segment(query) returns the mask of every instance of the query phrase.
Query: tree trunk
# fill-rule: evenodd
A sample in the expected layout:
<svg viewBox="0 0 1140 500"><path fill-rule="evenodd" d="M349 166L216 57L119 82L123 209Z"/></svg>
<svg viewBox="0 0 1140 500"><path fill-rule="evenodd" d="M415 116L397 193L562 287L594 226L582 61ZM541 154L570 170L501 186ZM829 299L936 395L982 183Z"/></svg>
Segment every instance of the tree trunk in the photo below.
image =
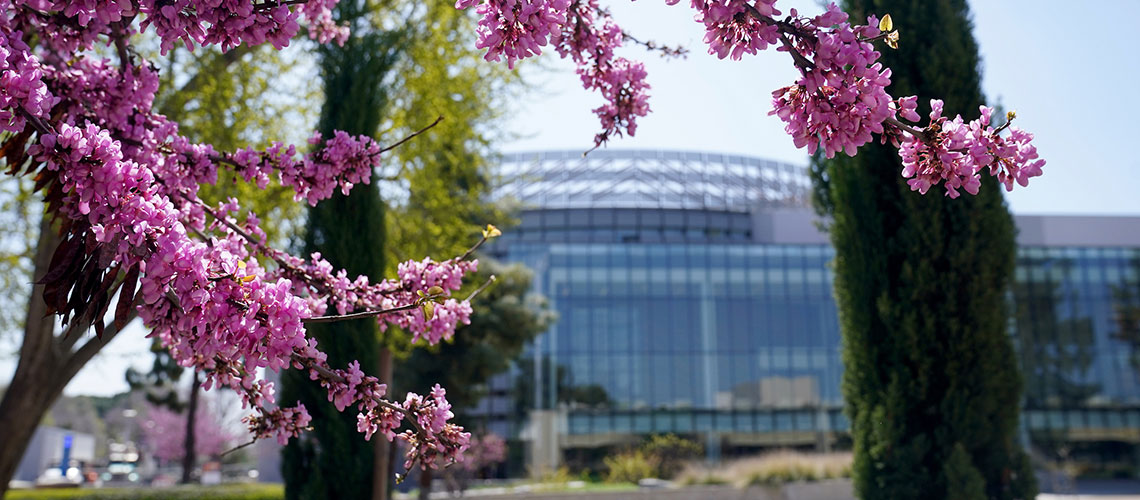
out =
<svg viewBox="0 0 1140 500"><path fill-rule="evenodd" d="M45 414L77 372L108 342L120 332L112 323L105 331L101 339L90 338L73 352L72 347L78 343L84 331L73 331L70 337L54 337L54 316L47 315L47 307L42 297L43 285L33 285L24 326L24 335L16 370L0 404L0 499L4 496L36 428ZM50 217L45 216L41 222L32 276L37 279L46 273L53 255L61 240L51 223Z"/></svg>
<svg viewBox="0 0 1140 500"><path fill-rule="evenodd" d="M428 468L424 469L421 469L420 474L419 500L428 500L430 497L432 485L434 469Z"/></svg>
<svg viewBox="0 0 1140 500"><path fill-rule="evenodd" d="M46 305L42 297L43 285L34 285L29 300L23 341L16 371L0 404L0 427L4 434L3 444L0 448L0 497L5 492L41 418L62 390L54 391L48 387L57 369L57 350L53 344L54 318L46 316ZM48 216L41 223L34 264L33 276L41 276L45 274L60 239L51 226Z"/></svg>
<svg viewBox="0 0 1140 500"><path fill-rule="evenodd" d="M199 395L199 387L200 383L198 370L195 369L192 373L192 380L187 411L186 425L184 443L184 454L182 462L182 473L181 484L190 484L192 481L192 476L196 460L196 417Z"/></svg>
<svg viewBox="0 0 1140 500"><path fill-rule="evenodd" d="M372 500L387 500L389 496L389 486L393 473L392 461L390 457L389 449L393 448L392 443L382 436L377 436L375 450L375 468L373 478L374 485ZM384 346L380 351L377 375L381 383L388 384L388 393L392 394L392 375L393 369L391 351Z"/></svg>

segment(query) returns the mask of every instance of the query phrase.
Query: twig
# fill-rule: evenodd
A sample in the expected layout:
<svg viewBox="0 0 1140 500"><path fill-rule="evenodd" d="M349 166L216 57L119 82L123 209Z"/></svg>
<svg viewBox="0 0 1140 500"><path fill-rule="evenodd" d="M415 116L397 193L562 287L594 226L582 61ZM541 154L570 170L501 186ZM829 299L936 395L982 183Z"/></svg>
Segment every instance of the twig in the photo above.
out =
<svg viewBox="0 0 1140 500"><path fill-rule="evenodd" d="M647 51L658 51L663 58L673 57L682 58L687 58L688 53L688 49L682 46L672 47L665 45L659 45L655 42L651 40L643 41L637 38L628 32L623 30L622 33L622 38L630 41L635 44L643 46Z"/></svg>
<svg viewBox="0 0 1140 500"><path fill-rule="evenodd" d="M445 117L441 115L429 125L421 129L414 132L406 137L391 145L384 148L379 152L383 153L389 151L405 143L439 124Z"/></svg>
<svg viewBox="0 0 1140 500"><path fill-rule="evenodd" d="M271 0L260 3L254 5L255 10L260 11L282 6L289 6L302 4L307 2L309 0Z"/></svg>
<svg viewBox="0 0 1140 500"><path fill-rule="evenodd" d="M224 457L229 454L252 445L257 442L257 438L254 439L225 451L220 454L219 457Z"/></svg>
<svg viewBox="0 0 1140 500"><path fill-rule="evenodd" d="M484 235L475 245L470 248L461 256L456 261L462 261L466 260L479 248L489 239Z"/></svg>
<svg viewBox="0 0 1140 500"><path fill-rule="evenodd" d="M927 135L925 131L916 128L903 122L892 116L890 116L884 121L908 133L925 142L927 141Z"/></svg>
<svg viewBox="0 0 1140 500"><path fill-rule="evenodd" d="M496 275L491 275L488 280L470 294L465 300L469 302L490 285L496 281Z"/></svg>
<svg viewBox="0 0 1140 500"><path fill-rule="evenodd" d="M799 36L803 36L793 26L787 23L783 23L762 14L752 5L747 2L743 4L750 16L754 19L762 23L776 26L779 31L779 37L793 59L795 65L805 71L814 69L814 64L799 52L798 50L787 36L788 31Z"/></svg>
<svg viewBox="0 0 1140 500"><path fill-rule="evenodd" d="M120 60L120 74L125 73L131 65L131 62L123 27L122 24L116 24L113 30L113 39L117 54Z"/></svg>
<svg viewBox="0 0 1140 500"><path fill-rule="evenodd" d="M312 317L301 320L304 324L318 323L324 323L342 321L377 316L395 312L403 311L413 309L419 306L418 302L388 309L363 311L355 313L351 313L342 315L331 315Z"/></svg>

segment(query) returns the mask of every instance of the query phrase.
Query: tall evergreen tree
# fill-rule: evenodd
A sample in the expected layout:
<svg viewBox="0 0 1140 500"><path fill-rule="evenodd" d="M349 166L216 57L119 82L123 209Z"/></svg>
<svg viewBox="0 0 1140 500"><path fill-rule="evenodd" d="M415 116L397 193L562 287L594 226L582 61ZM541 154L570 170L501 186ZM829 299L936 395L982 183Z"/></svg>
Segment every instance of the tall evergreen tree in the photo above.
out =
<svg viewBox="0 0 1140 500"><path fill-rule="evenodd" d="M286 498L368 499L373 497L375 456L387 453L377 449L377 441L367 442L357 430L355 412L338 412L327 398L327 392L304 373L290 370L283 375L283 401L299 400L307 407L314 420L322 423L311 432L290 442L284 452L282 465L286 484ZM342 47L330 43L319 48L321 74L326 98L317 129L328 138L335 129L351 134L375 136L379 131L388 97L384 82L397 60L399 33L380 30L373 25L372 8L367 0L343 0L336 7L337 20L350 24L352 35ZM304 253L319 252L334 266L346 269L350 275L366 275L377 281L384 275L384 203L376 186L355 189L347 196L337 194L310 210ZM366 373L376 375L379 370L380 349L378 325L374 318L334 323L311 325L309 330L327 355L330 366L342 367L357 359Z"/></svg>
<svg viewBox="0 0 1140 500"><path fill-rule="evenodd" d="M843 389L854 440L856 496L865 499L1000 499L1033 498L1036 486L1027 457L1016 438L1022 384L1008 331L1009 311L1007 301L1015 255L1014 225L995 179L984 175L981 193L952 200L934 193L923 196L911 191L900 174L901 163L893 147L869 144L854 158L843 156L814 164L817 210L830 217L830 234L836 250L836 292L843 332ZM844 4L854 20L890 13L903 38L897 51L883 48L883 63L893 69L891 95L943 96L948 114L975 118L984 99L980 89L979 60L966 1L850 0ZM929 103L920 104L920 114L929 113Z"/></svg>

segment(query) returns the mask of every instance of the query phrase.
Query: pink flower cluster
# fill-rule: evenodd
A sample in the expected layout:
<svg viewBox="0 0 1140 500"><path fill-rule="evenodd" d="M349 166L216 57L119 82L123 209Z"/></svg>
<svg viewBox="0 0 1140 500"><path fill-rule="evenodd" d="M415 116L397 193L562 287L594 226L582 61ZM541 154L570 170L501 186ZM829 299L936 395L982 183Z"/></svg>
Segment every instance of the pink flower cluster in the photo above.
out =
<svg viewBox="0 0 1140 500"><path fill-rule="evenodd" d="M910 135L902 155L913 165L906 169L915 189L925 192L938 179L945 179L953 197L961 186L972 192L976 189L972 165L985 164L1009 188L1039 173L1044 160L1037 160L1031 134L1013 128L1008 140L984 132L987 125L979 124L973 136L988 137L985 141L975 140L969 165L962 165L959 156L933 153L923 148L940 148L931 138L915 137L914 129L901 124L896 119L918 120L915 97L894 100L886 91L892 71L883 67L873 43L882 39L897 44L897 32L882 33L878 17L869 16L867 25L850 25L847 14L832 2L824 13L811 18L800 16L794 8L782 21L774 0L691 0L697 22L704 24L709 52L720 58L738 59L775 45L790 54L801 75L795 84L773 91L773 114L781 119L797 147L806 147L811 154L821 149L829 159L841 151L852 156L877 133L894 144L901 144L900 136ZM593 0L522 3L498 0L458 0L456 7L462 9L477 5L481 15L478 48L488 48L487 59L496 60L505 53L510 67L519 59L538 54L549 38L562 57L575 60L584 88L600 92L607 104L595 109L603 129L594 139L599 147L613 135L636 132L636 118L648 114L648 89L642 64L612 55L625 36L609 14ZM951 137L937 140L953 143L962 139ZM882 29L893 29L885 18ZM680 0L665 0L667 4L674 5Z"/></svg>
<svg viewBox="0 0 1140 500"><path fill-rule="evenodd" d="M407 261L398 266L397 274L404 285L399 292L388 294L382 300L382 308L386 308L410 301L421 291L425 292L435 286L441 287L447 295L460 288L463 275L477 271L478 261L449 261L437 263L425 258L421 261ZM460 301L450 297L442 303L435 306L433 318L426 318L422 310L418 308L401 315L388 315L382 318L388 323L381 325L382 330L389 325L401 327L413 333L413 343L422 337L431 345L450 338L459 324L470 324L471 305L466 300Z"/></svg>
<svg viewBox="0 0 1140 500"><path fill-rule="evenodd" d="M12 31L5 16L0 15L0 31L6 36L0 37L0 132L17 132L25 129L25 114L36 118L45 117L58 100L48 92L47 86L43 81L43 72L38 60L31 55L29 47L24 43L22 31Z"/></svg>
<svg viewBox="0 0 1140 500"><path fill-rule="evenodd" d="M504 462L507 457L507 446L505 440L497 434L488 433L480 437L476 436L471 437L467 451L464 455L463 468L469 471L473 471Z"/></svg>
<svg viewBox="0 0 1140 500"><path fill-rule="evenodd" d="M304 407L274 408L274 388L259 369L306 368L328 389L330 401L342 409L355 405L367 414L398 405L382 399L387 388L361 373L358 363L339 370L328 366L315 341L306 337L304 324L331 299L342 309L393 308L417 305L420 298L412 295L427 283L438 283L453 291L476 262L411 262L399 278L370 287L366 277L352 280L326 263L312 266L267 247L255 215L238 222L231 216L240 210L235 200L211 208L196 198L199 184L216 181L218 164L234 166L248 178L264 182L271 171L311 203L369 180L382 148L370 139L337 132L329 141L314 136L314 151L297 161L295 147L276 144L265 152L243 151L223 156L208 145L193 144L178 134L178 126L150 109L158 83L157 72L130 51L116 61L78 53L102 35L127 44L136 3L122 2L0 1L0 124L10 140L24 140L37 172L60 198L54 205L73 238L86 244L74 246L104 267L139 276L122 294L169 349L179 364L206 372L205 387L225 386L236 390L254 413L245 420L257 438L274 436L282 442L306 429L312 420ZM165 34L192 44L284 43L299 10L311 17L326 12L336 1L312 0L296 10L273 1L255 4L226 0L174 0L139 4L142 16ZM409 308L382 316L381 320L412 327L434 342L447 337L471 313L468 303L450 300L430 322ZM433 426L430 434L416 431L416 440L445 454L460 453L464 441ZM39 55L23 43L24 33L37 33L46 44ZM398 412L391 429L397 429L402 418L418 425L414 412ZM258 263L256 255L269 256L278 266L267 270ZM447 406L441 392L433 407Z"/></svg>
<svg viewBox="0 0 1140 500"><path fill-rule="evenodd" d="M562 57L572 59L577 65L577 72L585 89L598 91L607 103L592 110L602 123L602 131L595 136L595 147L604 144L611 136L627 133L632 136L636 133L636 117L647 115L649 111L647 74L642 63L614 55L614 50L621 46L624 36L621 29L607 12L599 8L596 0L575 0L570 7L568 21L553 39L557 50Z"/></svg>
<svg viewBox="0 0 1140 500"><path fill-rule="evenodd" d="M43 28L36 30L48 47L61 53L76 52L92 48L101 35L111 34L116 30L121 30L121 36L130 36L133 32L125 25L137 13L131 0L10 0L5 7L5 12L10 12L19 24L33 24Z"/></svg>
<svg viewBox="0 0 1140 500"><path fill-rule="evenodd" d="M430 394L430 399L409 393L403 405L406 411L414 415L418 425L416 431L408 430L397 436L408 445L404 467L408 470L418 461L426 467L437 468L440 461L445 465L463 461L463 453L469 446L470 434L463 431L463 428L449 422L454 415L451 411L451 406L445 398L445 390L436 384Z"/></svg>
<svg viewBox="0 0 1140 500"><path fill-rule="evenodd" d="M314 380L319 380L328 391L329 400L341 411L351 406L359 408L357 428L369 441L374 434L379 433L391 441L398 438L408 444L405 467L409 469L418 461L423 468L437 468L436 462L442 459L448 463L462 461L462 453L467 447L470 435L460 427L448 421L454 416L441 386L436 385L428 398L409 392L404 402L399 404L383 400L387 387L375 378L364 374L361 370L358 362L352 362L346 370L330 370L309 360L310 377ZM402 420L411 420L413 428L396 434ZM303 363L298 362L299 368L306 367Z"/></svg>
<svg viewBox="0 0 1140 500"><path fill-rule="evenodd" d="M847 23L847 16L832 3L827 12L810 20L798 19L794 31L812 33L812 37L800 37L798 42L782 48L796 53L802 76L794 85L773 91L773 111L769 113L777 116L786 123L785 131L791 136L797 147L806 147L811 154L821 147L826 157L831 158L840 150L853 157L858 148L871 141L873 133L883 134L883 122L893 114L890 105L892 101L885 89L890 83L890 71L877 62L880 55L866 39L878 37L877 19L871 16L867 26L852 26Z"/></svg>
<svg viewBox="0 0 1140 500"><path fill-rule="evenodd" d="M256 407L256 415L251 415L243 418L255 439L275 438L279 444L284 445L292 438L298 437L309 428L312 419L303 404L299 404L295 407L267 409L263 407Z"/></svg>
<svg viewBox="0 0 1140 500"><path fill-rule="evenodd" d="M150 406L141 425L144 439L148 449L155 457L168 463L173 463L181 459L185 454L184 440L187 424L187 414L156 406ZM197 411L194 426L195 442L194 451L197 455L216 456L235 444L235 437L217 417L209 400L203 398Z"/></svg>
<svg viewBox="0 0 1140 500"><path fill-rule="evenodd" d="M313 207L321 200L329 198L338 186L343 194L347 194L356 183L369 184L373 167L380 165L381 146L372 139L363 135L354 137L342 131L335 131L333 138L323 142L320 132L315 132L309 140L310 145L319 147L298 161L295 146L275 142L264 151L247 148L222 157L233 164L246 181L255 181L262 189L268 184L271 173L276 172L281 184L294 187L297 201L304 199Z"/></svg>
<svg viewBox="0 0 1140 500"><path fill-rule="evenodd" d="M484 58L489 61L497 61L505 57L508 67L513 68L516 61L541 53L541 47L546 46L549 40L557 34L566 20L566 11L570 4L570 0L457 0L455 7L462 10L477 5L476 12L482 16L478 24L477 48L488 50Z"/></svg>
<svg viewBox="0 0 1140 500"><path fill-rule="evenodd" d="M742 0L692 0L692 6L697 12L695 19L705 25L706 32L704 40L709 45L709 52L721 59L728 57L738 61L745 54L755 55L769 46L779 44L780 31L775 23L765 22L750 15L750 9L771 19L781 14L774 6L775 0L761 0L753 2ZM675 4L680 0L665 0L667 4Z"/></svg>
<svg viewBox="0 0 1140 500"><path fill-rule="evenodd" d="M642 63L614 56L613 50L621 45L624 36L620 28L607 13L598 7L596 0L458 0L455 5L459 9L474 7L482 17L479 22L477 47L488 49L484 59L496 62L505 56L508 67L513 68L516 61L539 54L548 43L553 44L561 57L573 59L578 67L577 71L586 89L599 91L607 103L593 110L602 123L602 132L595 136L595 145L602 145L613 135L636 134L636 117L644 116L649 112L646 73Z"/></svg>
<svg viewBox="0 0 1140 500"><path fill-rule="evenodd" d="M986 170L997 178L1008 190L1012 190L1014 182L1025 187L1031 177L1041 176L1045 161L1038 158L1035 146L1031 145L1032 134L1012 126L1004 127L1010 129L1010 136L1004 139L991 125L992 108L980 106L980 118L967 123L958 114L952 121L942 116L943 104L941 100L931 100L930 123L921 135L906 137L900 144L899 152L904 166L902 174L912 189L924 194L932 187L942 183L951 199L960 196L959 189L964 189L971 194L977 194L980 184L980 173Z"/></svg>
<svg viewBox="0 0 1140 500"><path fill-rule="evenodd" d="M308 25L310 36L322 43L333 41L342 43L347 39L348 29L333 22L331 11L337 0L308 0L295 9L283 0L140 0L8 0L22 19L33 19L46 29L41 30L50 45L59 52L75 52L90 49L102 35L129 36L134 31L129 26L136 16L142 16L141 30L152 28L161 40L161 48L164 53L181 41L192 50L197 46L218 45L225 51L242 44L255 45L270 43L279 48L285 47L300 29L300 19L304 18Z"/></svg>
<svg viewBox="0 0 1140 500"><path fill-rule="evenodd" d="M342 44L348 35L346 28L337 26L332 22L330 7L336 3L325 0L309 0L299 9L290 9L285 2L274 0L255 2L248 0L139 0L139 12L147 17L140 26L145 30L152 25L160 40L163 53L169 50L179 41L183 41L190 50L199 45L219 45L225 52L241 44L256 45L269 42L279 49L285 47L301 28L297 20L303 14L310 23L311 36L324 42L332 39Z"/></svg>
<svg viewBox="0 0 1140 500"><path fill-rule="evenodd" d="M430 398L409 393L403 403L398 405L389 404L358 414L358 429L369 440L374 433L380 433L390 440L399 439L407 445L405 468L409 469L418 462L423 468L437 468L441 462L445 465L463 461L463 453L469 446L470 434L448 420L454 416L445 397L445 391L437 384L430 393ZM395 431L401 417L411 419L416 422L413 428L398 434Z"/></svg>
<svg viewBox="0 0 1140 500"><path fill-rule="evenodd" d="M317 252L307 261L273 250L272 256L282 264L276 275L291 279L301 294L310 289L309 306L313 316L326 314L330 303L338 315L359 311L391 311L377 316L382 330L394 325L413 333L413 343L423 338L432 345L450 338L460 324L469 324L472 311L469 301L460 301L449 297L434 307L434 315L430 318L425 317L422 309L404 307L421 301L421 294L436 286L442 288L444 298L461 287L463 275L477 271L478 261L454 259L442 262L436 262L426 258L420 261L407 261L398 266L398 279L383 280L372 285L366 276L359 276L351 281L344 270L334 271L333 266Z"/></svg>

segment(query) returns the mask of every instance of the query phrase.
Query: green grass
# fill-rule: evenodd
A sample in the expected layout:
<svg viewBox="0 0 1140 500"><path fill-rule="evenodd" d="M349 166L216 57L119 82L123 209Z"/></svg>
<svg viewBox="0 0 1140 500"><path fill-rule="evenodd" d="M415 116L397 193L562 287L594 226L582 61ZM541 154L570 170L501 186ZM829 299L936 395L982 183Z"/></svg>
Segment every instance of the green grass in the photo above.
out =
<svg viewBox="0 0 1140 500"><path fill-rule="evenodd" d="M553 485L543 484L535 485L536 489L545 493L550 492L564 493L573 492L594 493L632 491L639 489L637 485L632 483L600 483L586 482L583 486L576 488L571 488L568 484ZM554 486L549 488L546 486Z"/></svg>
<svg viewBox="0 0 1140 500"><path fill-rule="evenodd" d="M280 500L284 497L283 486L278 484L243 484L239 485L209 486L181 486L165 488L110 488L90 489L84 488L23 490L10 490L5 498L9 500L71 500L75 499L92 500L230 500Z"/></svg>

